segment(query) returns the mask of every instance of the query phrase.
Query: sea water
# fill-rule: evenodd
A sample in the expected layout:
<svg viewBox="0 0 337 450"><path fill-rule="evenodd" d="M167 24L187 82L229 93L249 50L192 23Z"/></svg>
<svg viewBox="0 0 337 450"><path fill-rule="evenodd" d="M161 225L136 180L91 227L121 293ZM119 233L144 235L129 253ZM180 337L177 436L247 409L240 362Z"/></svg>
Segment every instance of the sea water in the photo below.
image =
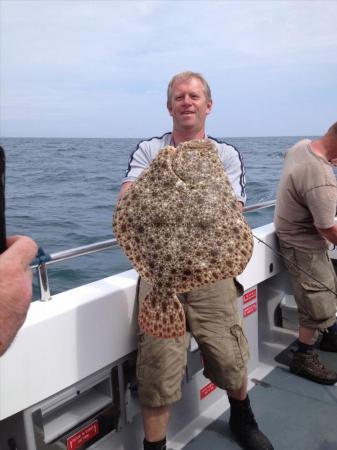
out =
<svg viewBox="0 0 337 450"><path fill-rule="evenodd" d="M7 234L25 234L31 236L48 254L113 238L112 229L112 214L130 154L141 139L51 138L1 138L0 143L6 151L6 202ZM285 151L303 137L288 137L220 138L239 149L242 154L246 171L247 205L274 199L281 170ZM67 261L54 264L48 267L51 294L55 294L74 287L100 279L130 268L130 264L119 248L115 248ZM272 221L273 209L271 208L247 214L248 221L253 228ZM39 295L35 279L34 298Z"/></svg>

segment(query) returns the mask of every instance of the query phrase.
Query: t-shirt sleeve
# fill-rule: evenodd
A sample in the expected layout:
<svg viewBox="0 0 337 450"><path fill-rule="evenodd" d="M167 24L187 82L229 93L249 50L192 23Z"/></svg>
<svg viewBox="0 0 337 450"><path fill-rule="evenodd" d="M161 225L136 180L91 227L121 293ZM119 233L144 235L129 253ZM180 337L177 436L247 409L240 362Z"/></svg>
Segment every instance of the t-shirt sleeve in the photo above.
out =
<svg viewBox="0 0 337 450"><path fill-rule="evenodd" d="M125 176L122 181L122 183L135 181L141 174L145 168L149 167L150 161L145 143L140 143L135 150L130 156L127 168L125 172Z"/></svg>
<svg viewBox="0 0 337 450"><path fill-rule="evenodd" d="M224 168L238 200L245 204L246 200L246 196L245 183L246 185L245 176L245 170L241 153L236 149L229 147L228 150L226 149L223 156L223 160Z"/></svg>
<svg viewBox="0 0 337 450"><path fill-rule="evenodd" d="M317 228L326 229L332 227L334 224L334 219L336 212L337 188L333 186L327 185L313 188L306 193L306 199L307 205L313 217L314 226Z"/></svg>

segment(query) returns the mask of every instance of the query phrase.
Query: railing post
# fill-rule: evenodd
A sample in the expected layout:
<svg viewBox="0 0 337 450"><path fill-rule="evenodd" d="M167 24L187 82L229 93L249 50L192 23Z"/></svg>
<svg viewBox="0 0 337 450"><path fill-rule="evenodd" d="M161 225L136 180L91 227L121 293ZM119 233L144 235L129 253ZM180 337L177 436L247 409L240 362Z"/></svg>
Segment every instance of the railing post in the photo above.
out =
<svg viewBox="0 0 337 450"><path fill-rule="evenodd" d="M40 301L48 301L53 299L50 293L49 283L47 271L47 265L81 256L107 249L117 246L117 242L116 239L111 239L106 241L102 241L97 243L75 248L69 250L63 251L49 255L44 252L42 248L40 248L37 256L30 267L33 269L37 269L40 294Z"/></svg>
<svg viewBox="0 0 337 450"><path fill-rule="evenodd" d="M51 295L50 294L49 282L48 278L47 267L45 263L40 263L37 267L40 292L40 300L43 301L48 301L52 299Z"/></svg>

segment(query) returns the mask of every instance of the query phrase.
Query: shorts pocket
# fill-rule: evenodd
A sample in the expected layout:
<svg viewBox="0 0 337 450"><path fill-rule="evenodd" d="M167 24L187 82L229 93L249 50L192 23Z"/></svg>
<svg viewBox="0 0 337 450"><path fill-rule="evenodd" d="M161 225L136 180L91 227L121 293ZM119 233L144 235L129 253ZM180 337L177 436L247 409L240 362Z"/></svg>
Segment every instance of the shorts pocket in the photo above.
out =
<svg viewBox="0 0 337 450"><path fill-rule="evenodd" d="M336 296L318 283L313 280L312 281L306 280L306 282L302 282L302 285L305 291L304 297L305 307L309 314L314 320L319 321L324 321L333 317L336 313ZM330 288L334 289L333 287L327 286Z"/></svg>
<svg viewBox="0 0 337 450"><path fill-rule="evenodd" d="M238 368L242 368L246 363L249 357L249 353L248 342L246 337L241 326L235 323L230 329L231 334L233 337L232 341L233 343L233 350Z"/></svg>
<svg viewBox="0 0 337 450"><path fill-rule="evenodd" d="M144 333L140 332L138 336L138 347L137 358L136 371L136 375L138 382L141 382L143 379L144 368L144 364L142 362L142 356L143 352L142 348L142 344L144 341Z"/></svg>
<svg viewBox="0 0 337 450"><path fill-rule="evenodd" d="M305 306L312 317L316 320L325 320L333 317L336 313L336 297L334 293L336 283L336 279L332 265L326 254L312 254L312 258L305 268L309 275L302 274L300 278L300 282L304 291L304 296Z"/></svg>

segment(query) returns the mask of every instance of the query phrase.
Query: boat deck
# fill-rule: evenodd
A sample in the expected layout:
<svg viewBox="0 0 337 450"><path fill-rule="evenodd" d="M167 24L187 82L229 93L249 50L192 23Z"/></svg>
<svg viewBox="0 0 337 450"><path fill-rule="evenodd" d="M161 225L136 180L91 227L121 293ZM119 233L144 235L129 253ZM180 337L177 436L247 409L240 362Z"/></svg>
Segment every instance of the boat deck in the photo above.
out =
<svg viewBox="0 0 337 450"><path fill-rule="evenodd" d="M279 364L266 376L262 380L251 379L256 385L250 390L249 394L255 415L260 427L268 436L274 446L275 450L337 450L336 420L337 416L337 385L331 386L324 386L294 375L290 373L286 365ZM211 424L182 449L187 450L237 450L241 448L233 439L228 427L229 410ZM335 354L319 352L321 359L331 368L337 369L337 358ZM285 350L274 359L285 363L289 360L291 349L296 347L292 345Z"/></svg>

